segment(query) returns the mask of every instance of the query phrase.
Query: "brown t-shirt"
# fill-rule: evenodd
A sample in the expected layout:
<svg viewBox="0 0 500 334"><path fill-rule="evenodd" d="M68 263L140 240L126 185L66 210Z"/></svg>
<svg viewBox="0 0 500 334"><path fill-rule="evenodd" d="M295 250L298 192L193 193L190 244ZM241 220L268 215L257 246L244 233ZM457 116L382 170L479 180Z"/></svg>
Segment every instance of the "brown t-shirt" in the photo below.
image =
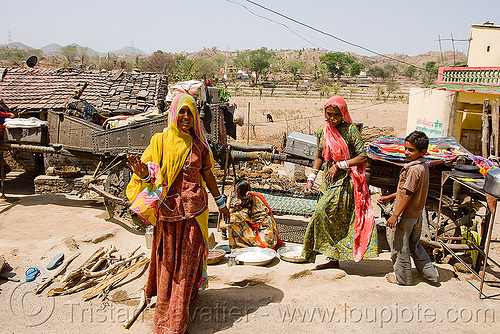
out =
<svg viewBox="0 0 500 334"><path fill-rule="evenodd" d="M208 150L196 136L193 136L193 142L192 147L181 170L171 186L167 195L159 211L159 219L164 221L171 222L177 221L198 216L208 207L208 196L206 190L200 186L201 172L211 169L211 162Z"/></svg>
<svg viewBox="0 0 500 334"><path fill-rule="evenodd" d="M428 192L429 180L429 171L427 163L425 163L424 158L420 158L404 165L404 166L400 173L397 192L396 194L395 207L396 208L402 199L406 189L412 193L409 203L401 215L401 217L408 218L419 218L422 214L423 209L425 205Z"/></svg>

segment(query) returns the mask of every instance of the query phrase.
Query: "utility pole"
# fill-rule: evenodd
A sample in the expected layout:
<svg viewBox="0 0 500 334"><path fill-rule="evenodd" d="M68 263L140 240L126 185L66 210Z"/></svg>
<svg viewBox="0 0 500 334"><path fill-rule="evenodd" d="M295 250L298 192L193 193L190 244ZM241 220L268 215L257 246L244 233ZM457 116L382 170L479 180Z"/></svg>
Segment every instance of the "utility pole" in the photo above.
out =
<svg viewBox="0 0 500 334"><path fill-rule="evenodd" d="M453 35L454 34L450 33L451 37L452 44L453 50L453 61L454 59L453 66L457 65L456 64L455 51L455 47Z"/></svg>

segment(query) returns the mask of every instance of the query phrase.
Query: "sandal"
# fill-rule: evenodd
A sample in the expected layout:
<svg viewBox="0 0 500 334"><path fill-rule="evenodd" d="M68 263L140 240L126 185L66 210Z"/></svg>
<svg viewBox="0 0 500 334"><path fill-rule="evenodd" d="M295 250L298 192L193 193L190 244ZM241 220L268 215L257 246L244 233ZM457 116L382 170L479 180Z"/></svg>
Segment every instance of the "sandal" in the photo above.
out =
<svg viewBox="0 0 500 334"><path fill-rule="evenodd" d="M34 267L29 267L31 268L28 268L25 274L26 274L25 281L28 282L34 281L39 274L40 276L40 271L38 268Z"/></svg>

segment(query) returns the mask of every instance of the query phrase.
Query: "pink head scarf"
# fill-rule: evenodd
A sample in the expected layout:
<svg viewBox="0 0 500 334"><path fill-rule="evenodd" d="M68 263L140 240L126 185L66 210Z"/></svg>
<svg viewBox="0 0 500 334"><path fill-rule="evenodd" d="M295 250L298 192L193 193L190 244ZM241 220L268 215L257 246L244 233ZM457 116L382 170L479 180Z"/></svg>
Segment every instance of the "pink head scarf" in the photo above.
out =
<svg viewBox="0 0 500 334"><path fill-rule="evenodd" d="M355 212L355 222L353 238L353 257L356 262L360 261L363 257L370 243L374 222L374 218L369 189L366 181L364 164L350 167L350 175L353 180L354 186ZM332 126L329 122L325 121L323 126L324 138L323 156L325 163L333 159L336 162L343 160L348 160L351 158L347 144L335 126ZM352 125L352 120L345 101L341 96L333 96L325 104L323 109L326 117L326 110L328 106L338 107L342 115L343 121Z"/></svg>
<svg viewBox="0 0 500 334"><path fill-rule="evenodd" d="M323 157L325 161L330 161L332 158L336 161L346 160L350 159L350 154L347 145L335 126L332 126L329 122L325 120L323 127L324 135L324 140ZM326 119L326 112L327 107L338 107L342 115L343 120L352 125L352 120L345 101L341 96L332 96L325 104L323 110Z"/></svg>

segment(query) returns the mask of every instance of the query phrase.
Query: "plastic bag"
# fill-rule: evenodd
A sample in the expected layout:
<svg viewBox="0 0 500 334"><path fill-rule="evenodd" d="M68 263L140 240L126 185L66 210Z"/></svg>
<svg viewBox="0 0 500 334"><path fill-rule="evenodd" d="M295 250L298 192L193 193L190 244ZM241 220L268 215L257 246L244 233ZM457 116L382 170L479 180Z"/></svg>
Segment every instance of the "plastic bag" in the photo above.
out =
<svg viewBox="0 0 500 334"><path fill-rule="evenodd" d="M240 109L235 109L233 115L233 122L238 125L241 126L245 125L244 124L244 120L245 118L244 116L244 112L239 110Z"/></svg>

